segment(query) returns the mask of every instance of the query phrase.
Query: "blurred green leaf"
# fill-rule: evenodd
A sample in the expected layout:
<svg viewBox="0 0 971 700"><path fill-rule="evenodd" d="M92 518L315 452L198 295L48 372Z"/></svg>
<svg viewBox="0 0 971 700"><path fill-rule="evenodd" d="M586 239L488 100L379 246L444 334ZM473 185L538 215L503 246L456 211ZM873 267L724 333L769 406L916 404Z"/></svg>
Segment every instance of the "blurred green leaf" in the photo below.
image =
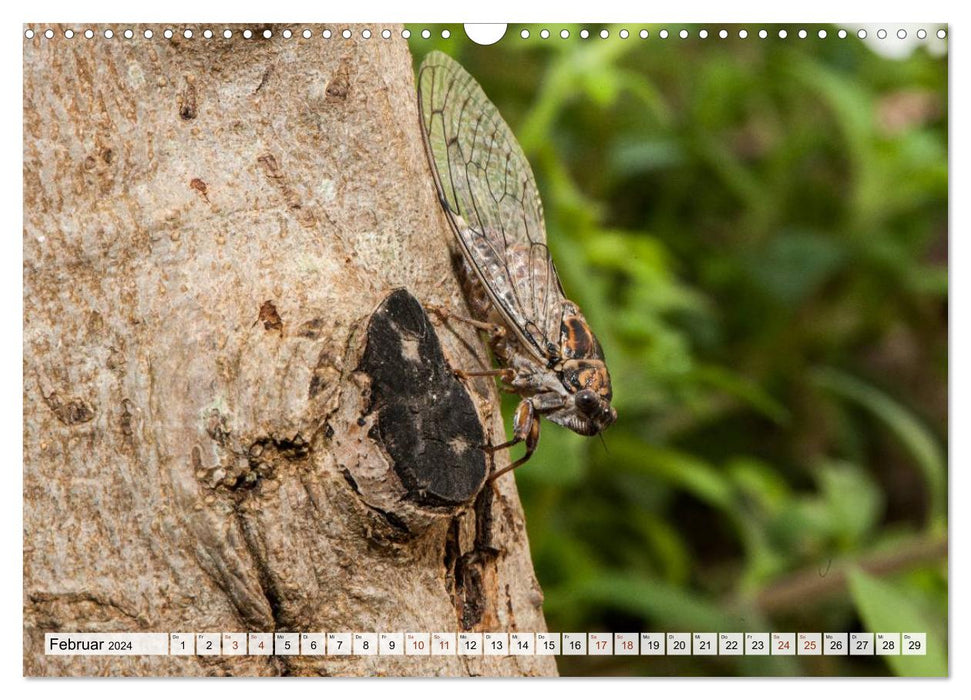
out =
<svg viewBox="0 0 971 700"><path fill-rule="evenodd" d="M635 470L662 480L676 487L683 489L705 503L728 510L732 504L733 492L729 483L719 471L703 461L686 453L636 443L625 436L610 441L610 454Z"/></svg>
<svg viewBox="0 0 971 700"><path fill-rule="evenodd" d="M763 289L765 294L785 305L795 306L804 302L807 297L813 293L837 270L846 257L844 250L838 239L810 231L789 229L779 232L753 252L747 266L747 271L753 281Z"/></svg>
<svg viewBox="0 0 971 700"><path fill-rule="evenodd" d="M849 572L850 591L867 630L871 632L905 632L927 633L926 655L891 655L879 657L886 661L896 675L903 676L923 676L946 677L948 672L947 652L933 631L936 625L936 620L914 605L908 592L884 580L877 579L859 570Z"/></svg>
<svg viewBox="0 0 971 700"><path fill-rule="evenodd" d="M930 509L933 517L938 518L944 515L945 495L946 464L940 449L933 437L920 421L886 394L850 375L831 368L819 368L813 372L814 381L820 386L845 399L852 401L868 410L881 419L912 455L922 474L929 493Z"/></svg>
<svg viewBox="0 0 971 700"><path fill-rule="evenodd" d="M792 417L786 407L755 383L735 373L714 365L696 367L693 373L695 378L703 383L722 390L738 399L767 418L780 425L787 425Z"/></svg>
<svg viewBox="0 0 971 700"><path fill-rule="evenodd" d="M859 466L849 463L825 463L817 467L817 472L821 495L828 511L826 519L830 526L832 535L845 550L861 542L877 524L883 512L883 506L878 485Z"/></svg>
<svg viewBox="0 0 971 700"><path fill-rule="evenodd" d="M658 580L631 577L621 572L611 572L610 575L593 577L576 583L569 590L547 591L547 604L555 609L564 606L587 604L592 601L619 610L630 612L652 621L656 628L680 631L732 631L741 628L737 618L700 598Z"/></svg>

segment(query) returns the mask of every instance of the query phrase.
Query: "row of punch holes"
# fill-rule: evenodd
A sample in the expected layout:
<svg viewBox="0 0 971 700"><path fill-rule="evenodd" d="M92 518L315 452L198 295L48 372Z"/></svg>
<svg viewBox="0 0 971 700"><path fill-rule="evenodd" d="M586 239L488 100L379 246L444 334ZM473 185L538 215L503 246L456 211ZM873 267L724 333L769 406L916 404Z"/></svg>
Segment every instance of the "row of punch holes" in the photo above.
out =
<svg viewBox="0 0 971 700"><path fill-rule="evenodd" d="M279 34L285 39L296 37L311 39L315 35L310 29L298 30L284 29ZM319 34L324 40L339 36L346 39L352 38L356 32L348 28L336 33L329 29L325 29ZM261 36L265 39L270 39L275 35L271 29L264 29L261 33L246 29L238 33L246 40ZM220 34L208 28L199 33L207 40L221 35L223 39L231 39L235 34L232 29L224 29ZM673 33L664 28L656 32L659 38L666 39L673 35L686 40L692 35L686 28ZM195 37L193 30L188 28L178 32L172 29L165 29L160 33L164 38L171 39L179 32L186 40ZM98 34L92 29L77 32L67 28L63 33L64 38L70 39L79 35L91 40ZM732 34L725 28L712 35L704 28L696 32L697 38L706 39L710 36L726 39ZM37 35L51 40L56 36L52 28L36 34L33 29L27 29L24 34L28 40ZM359 30L359 36L366 40L375 35L369 28ZM621 39L628 39L632 33L627 29L621 29L615 33ZM593 35L605 40L611 36L611 31L604 29ZM136 33L130 28L120 32L125 39L133 39ZM927 31L921 27L914 34L920 41L927 38ZM749 30L740 29L735 32L738 38L744 39L750 37ZM877 39L885 39L890 35L887 30L880 28L876 32ZM542 29L537 34L543 40L553 36L549 29ZM771 34L767 29L760 29L754 34L764 40ZM100 33L106 40L116 37L113 30L107 29ZM582 39L590 39L591 31L582 28L577 35ZM385 28L378 34L385 39L390 39L395 33ZM558 34L561 39L568 39L572 35L569 29L561 29ZM636 34L642 39L647 39L652 35L648 29L642 29ZM806 29L800 29L794 35L805 40L810 34ZM908 31L900 28L896 32L897 39L907 39ZM839 39L845 38L850 34L845 28L834 32ZM432 33L428 28L419 32L422 39L431 39ZM858 38L865 39L868 35L867 30L861 28L855 32ZM776 32L779 39L788 38L789 32L785 29L780 29ZM155 36L153 29L145 29L142 33L147 40ZM937 39L945 39L948 33L943 28L936 31ZM522 39L531 38L530 30L524 28L519 32ZM821 39L827 38L828 32L823 28L814 33ZM410 29L404 29L399 32L402 38L407 39L411 37ZM441 37L446 40L452 35L449 29L441 29Z"/></svg>

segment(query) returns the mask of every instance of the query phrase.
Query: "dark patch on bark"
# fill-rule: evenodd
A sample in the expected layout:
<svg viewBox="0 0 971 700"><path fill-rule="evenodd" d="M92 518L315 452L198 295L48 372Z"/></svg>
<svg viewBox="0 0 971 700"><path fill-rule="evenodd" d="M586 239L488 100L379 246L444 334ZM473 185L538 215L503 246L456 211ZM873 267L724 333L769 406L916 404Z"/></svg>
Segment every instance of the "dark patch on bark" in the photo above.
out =
<svg viewBox="0 0 971 700"><path fill-rule="evenodd" d="M475 550L483 554L487 554L491 556L498 554L500 550L495 546L493 538L493 503L495 496L495 490L490 488L482 491L476 500L474 508L476 520Z"/></svg>
<svg viewBox="0 0 971 700"><path fill-rule="evenodd" d="M449 527L446 533L444 548L443 561L445 573L445 587L451 597L455 598L456 592L455 569L461 555L460 532L460 522L459 518L454 518L450 523Z"/></svg>
<svg viewBox="0 0 971 700"><path fill-rule="evenodd" d="M243 615L249 618L250 625L256 624L256 628L271 632L281 629L287 629L291 627L284 605L284 597L278 586L271 565L267 560L266 545L259 527L251 519L237 509L235 512L245 546L255 567L259 586L269 610L272 622L267 630L266 620L252 616L248 616L246 610L239 610Z"/></svg>
<svg viewBox="0 0 971 700"><path fill-rule="evenodd" d="M273 67L269 65L265 70L262 75L261 80L259 84L254 91L254 95L258 93L264 88L273 72Z"/></svg>
<svg viewBox="0 0 971 700"><path fill-rule="evenodd" d="M461 602L460 621L463 630L473 629L482 619L485 613L486 597L483 585L481 568L477 566L470 566L467 561L474 553L464 555L457 570L459 598Z"/></svg>
<svg viewBox="0 0 971 700"><path fill-rule="evenodd" d="M311 340L317 340L321 337L321 332L325 325L324 319L318 317L307 321L302 324L297 332L297 335Z"/></svg>
<svg viewBox="0 0 971 700"><path fill-rule="evenodd" d="M206 431L210 438L216 442L221 447L227 447L231 435L231 431L229 426L228 417L222 414L217 408L213 408L209 412L206 418Z"/></svg>
<svg viewBox="0 0 971 700"><path fill-rule="evenodd" d="M288 461L294 461L306 459L309 454L310 446L299 432L291 438L281 438L265 437L253 442L249 448L249 460L261 459L265 461L275 454Z"/></svg>
<svg viewBox="0 0 971 700"><path fill-rule="evenodd" d="M313 399L340 375L334 367L335 362L333 358L325 348L319 355L308 387L308 398ZM297 335L312 340L318 340L321 330L308 331L308 325L315 324L316 320L302 325Z"/></svg>
<svg viewBox="0 0 971 700"><path fill-rule="evenodd" d="M61 422L69 426L84 423L93 419L97 408L84 399L77 397L72 397L66 400L62 399L58 393L54 392L49 395L43 397L47 405Z"/></svg>
<svg viewBox="0 0 971 700"><path fill-rule="evenodd" d="M179 97L179 116L184 121L188 121L194 119L197 115L197 92L195 86L191 81L187 80L184 88Z"/></svg>
<svg viewBox="0 0 971 700"><path fill-rule="evenodd" d="M461 552L459 518L454 519L446 535L444 547L445 584L455 607L459 623L464 630L471 630L484 619L489 603L485 582L486 567L494 566L499 551L492 543L492 506L494 491L486 488L477 497L474 508L476 528L473 548L465 553Z"/></svg>
<svg viewBox="0 0 971 700"><path fill-rule="evenodd" d="M342 61L333 77L329 82L326 89L327 100L337 100L342 101L346 99L349 91L350 86L349 67L346 61Z"/></svg>
<svg viewBox="0 0 971 700"><path fill-rule="evenodd" d="M282 167L274 155L269 152L258 157L257 159L262 168L267 179L280 193L288 209L301 225L307 228L314 228L317 224L316 216L309 208L305 207L299 194L289 181Z"/></svg>
<svg viewBox="0 0 971 700"><path fill-rule="evenodd" d="M208 193L208 186L206 182L199 178L193 178L190 182L190 188L200 193L204 200L209 204Z"/></svg>
<svg viewBox="0 0 971 700"><path fill-rule="evenodd" d="M380 517L382 526L387 526L381 533L373 530L368 535L374 541L400 542L404 542L411 538L412 532L401 518L392 512L379 508L366 502L363 498L359 501L372 513ZM341 474L355 494L362 496L360 488L356 481L348 470L342 467Z"/></svg>
<svg viewBox="0 0 971 700"><path fill-rule="evenodd" d="M134 404L130 399L124 398L121 403L122 409L119 423L122 434L126 437L126 442L131 443L133 436L133 412L132 408Z"/></svg>
<svg viewBox="0 0 971 700"><path fill-rule="evenodd" d="M282 332L283 326L282 320L273 302L267 299L261 306L259 312L258 321L263 323L265 330L274 330Z"/></svg>
<svg viewBox="0 0 971 700"><path fill-rule="evenodd" d="M483 430L471 398L446 361L434 329L419 302L407 290L399 289L390 294L372 316L368 324L366 348L358 370L370 376L371 384L367 414L378 413L370 436L382 444L393 461L393 467L412 499L421 505L450 506L466 502L476 494L484 481L487 467L484 453L478 448L484 441Z"/></svg>

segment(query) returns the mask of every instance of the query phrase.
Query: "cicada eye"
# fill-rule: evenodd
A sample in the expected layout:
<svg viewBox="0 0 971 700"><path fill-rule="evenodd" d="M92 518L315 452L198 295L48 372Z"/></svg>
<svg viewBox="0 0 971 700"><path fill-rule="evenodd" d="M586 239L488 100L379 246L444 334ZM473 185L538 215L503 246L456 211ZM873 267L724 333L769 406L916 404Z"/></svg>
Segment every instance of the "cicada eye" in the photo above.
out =
<svg viewBox="0 0 971 700"><path fill-rule="evenodd" d="M578 392L575 397L575 404L579 410L586 414L590 414L594 412L599 405L599 398L596 393L589 389L585 389Z"/></svg>

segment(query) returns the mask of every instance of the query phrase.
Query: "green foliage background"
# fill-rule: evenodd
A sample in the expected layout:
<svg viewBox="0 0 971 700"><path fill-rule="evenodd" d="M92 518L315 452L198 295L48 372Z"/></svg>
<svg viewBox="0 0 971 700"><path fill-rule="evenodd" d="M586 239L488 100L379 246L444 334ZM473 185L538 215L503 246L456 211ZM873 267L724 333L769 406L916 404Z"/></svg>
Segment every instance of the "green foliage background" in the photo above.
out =
<svg viewBox="0 0 971 700"><path fill-rule="evenodd" d="M792 26L787 40L756 38L759 27L748 27L749 38L717 38L717 25L703 41L689 25L690 38L658 37L659 26L628 26L632 37L621 40L618 27L586 26L595 38L606 27L611 38L578 39L579 25L544 25L553 35L544 41L535 25L526 41L515 24L494 47L476 46L453 24L448 39L422 37L412 27L415 64L432 48L452 54L476 77L514 130L533 165L545 204L549 242L567 294L581 305L606 350L620 419L600 443L546 423L537 456L517 474L549 628L556 631L924 631L929 635L927 656L711 657L559 657L561 674L730 675L938 675L947 673L947 59L919 48L903 59L886 59L853 35L840 40L830 25L827 38L798 39Z"/></svg>

